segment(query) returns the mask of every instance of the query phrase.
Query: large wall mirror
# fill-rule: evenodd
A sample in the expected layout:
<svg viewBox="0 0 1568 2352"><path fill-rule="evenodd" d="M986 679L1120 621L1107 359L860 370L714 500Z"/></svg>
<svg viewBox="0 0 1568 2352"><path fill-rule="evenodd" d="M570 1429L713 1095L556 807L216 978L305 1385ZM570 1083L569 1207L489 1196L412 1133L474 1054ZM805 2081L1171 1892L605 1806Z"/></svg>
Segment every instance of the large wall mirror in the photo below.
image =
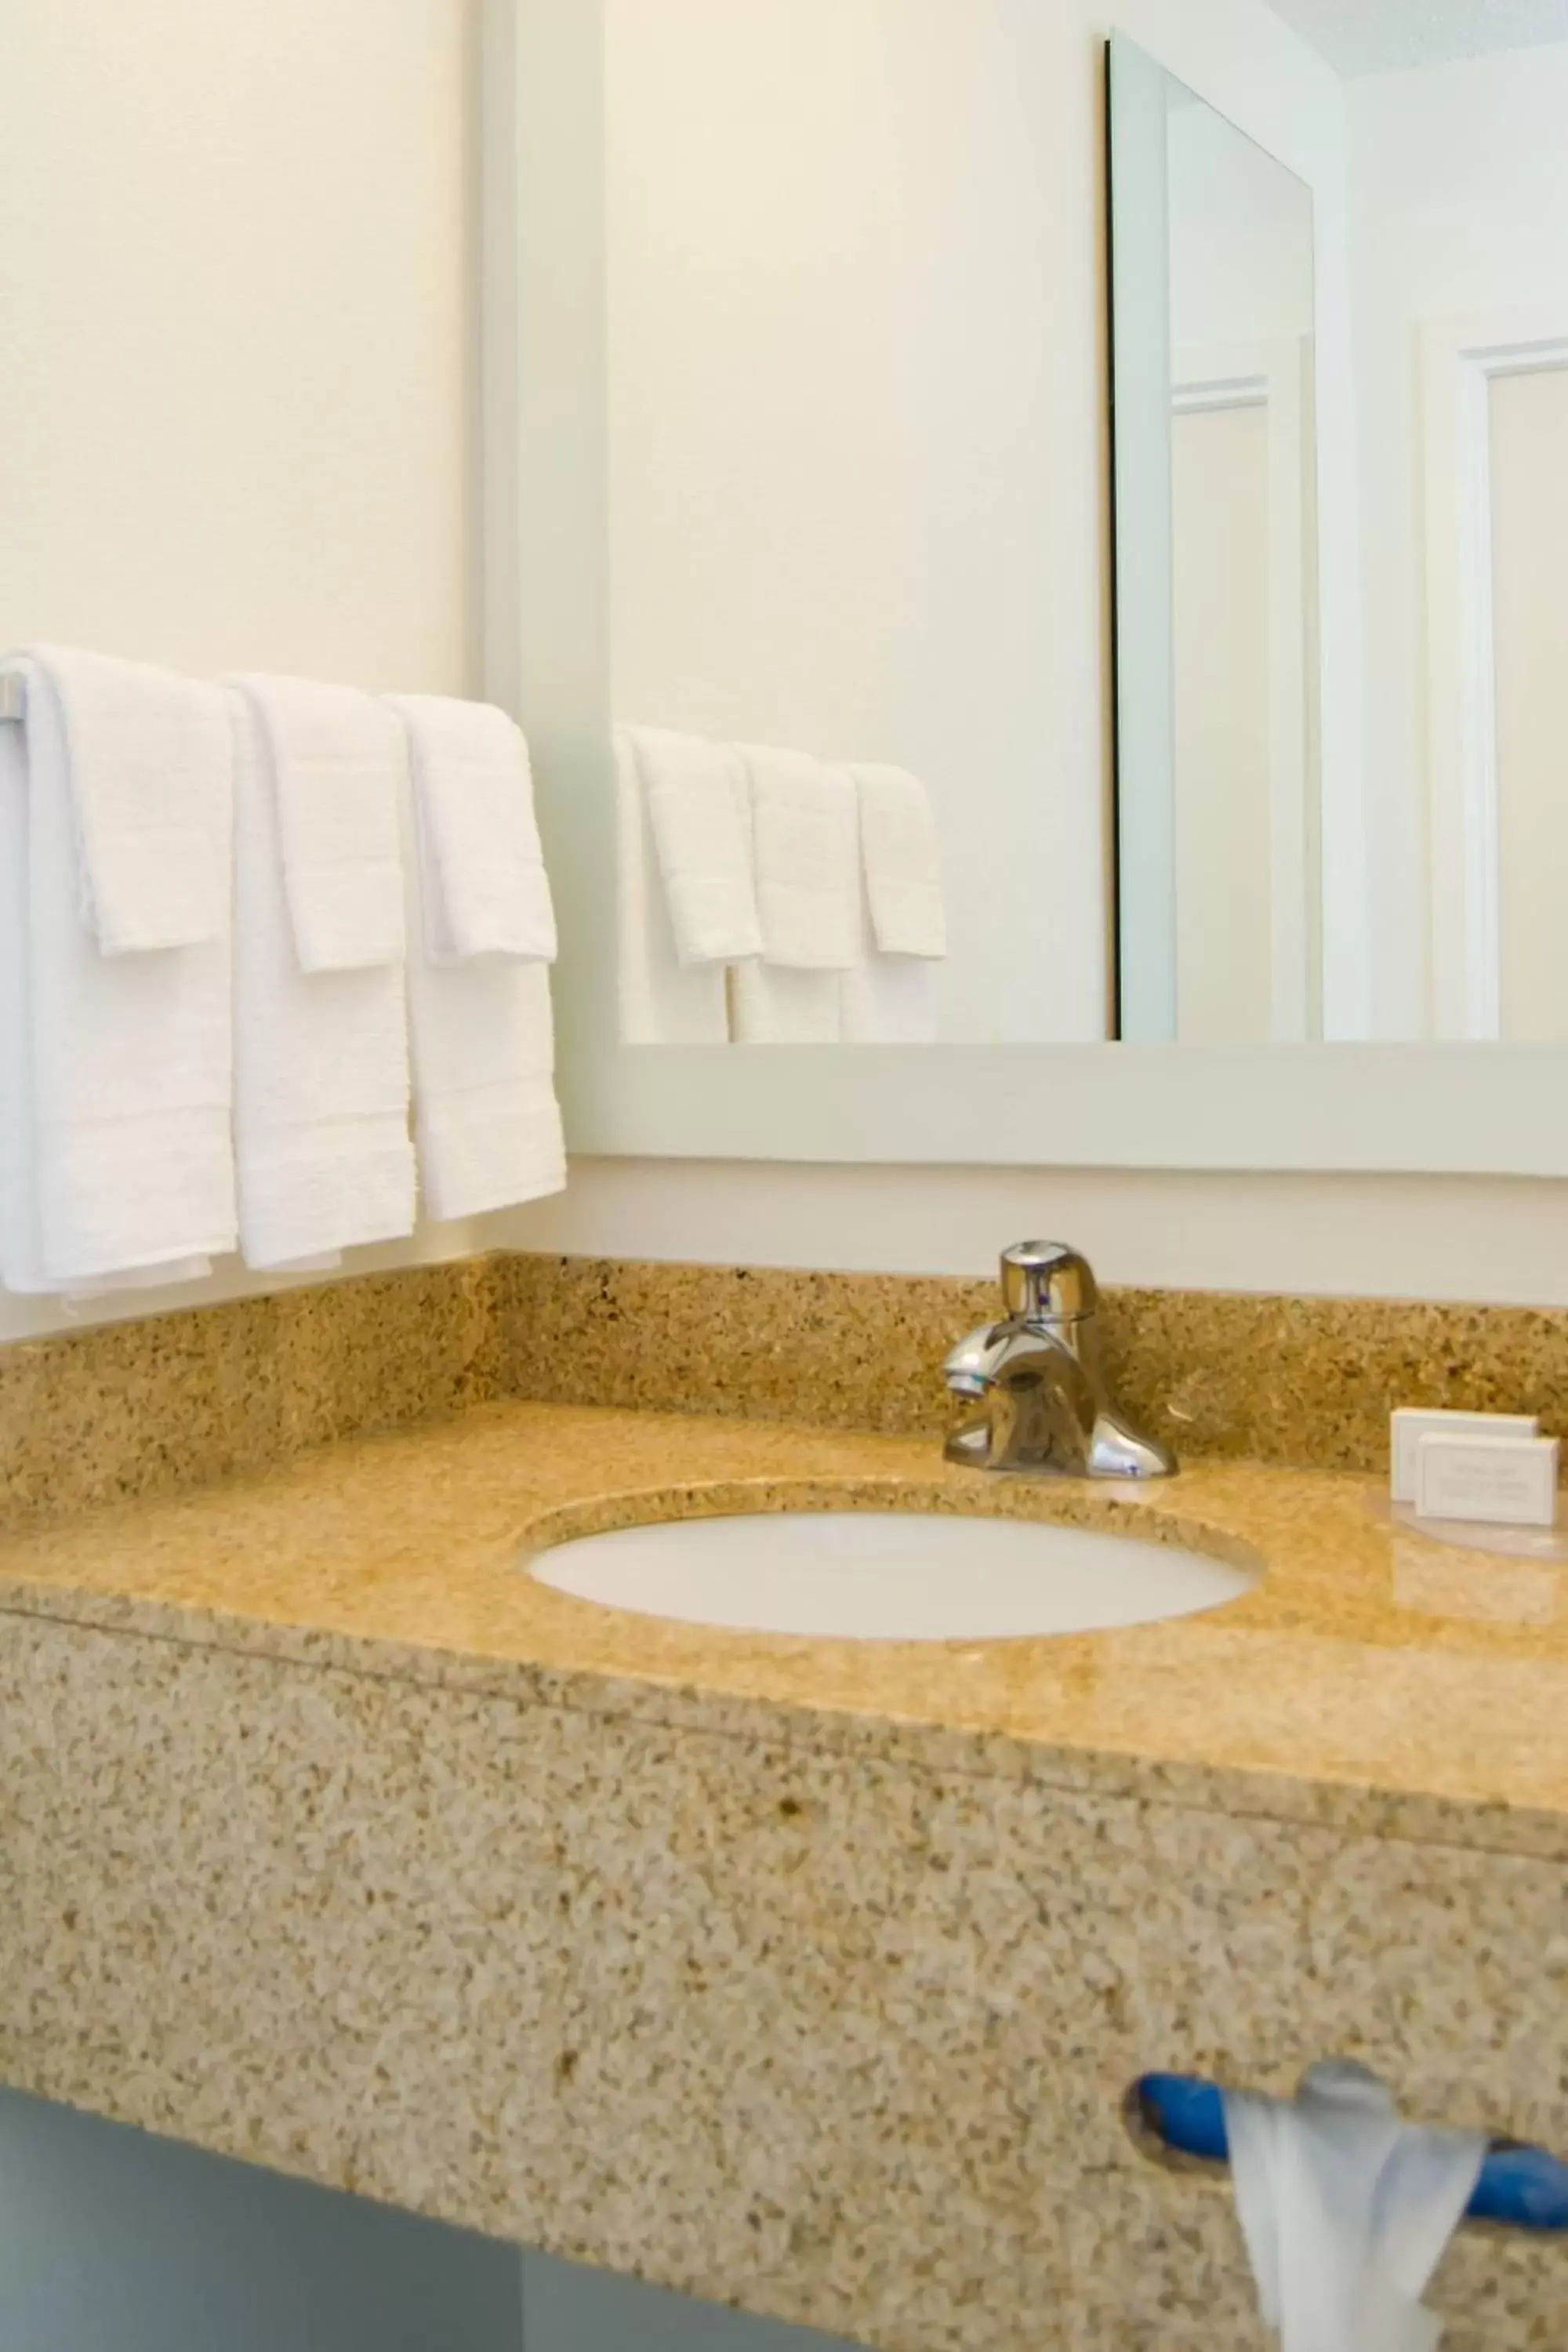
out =
<svg viewBox="0 0 1568 2352"><path fill-rule="evenodd" d="M772 1157L1567 1172L1568 925L1556 917L1568 854L1568 0L1437 8L1419 0L486 0L510 70L489 76L491 677L530 725L563 909L563 1082L578 1149ZM859 814L856 906L822 903ZM887 901L870 888L867 808L877 800ZM845 977L864 956L883 996Z"/></svg>

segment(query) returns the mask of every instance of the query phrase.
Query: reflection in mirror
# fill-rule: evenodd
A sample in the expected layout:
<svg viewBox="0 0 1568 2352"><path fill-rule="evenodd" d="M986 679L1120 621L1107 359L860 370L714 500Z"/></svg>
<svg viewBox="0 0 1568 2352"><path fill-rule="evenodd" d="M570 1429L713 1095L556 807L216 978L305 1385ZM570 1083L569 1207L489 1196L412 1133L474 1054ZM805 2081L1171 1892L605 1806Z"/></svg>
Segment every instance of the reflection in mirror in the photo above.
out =
<svg viewBox="0 0 1568 2352"><path fill-rule="evenodd" d="M1130 592L1170 649L1155 680L1137 666L1135 641L1123 647L1124 692L1163 700L1128 730L1142 753L1124 761L1118 815L1123 880L1121 929L1121 1034L1131 1040L1252 1045L1321 1034L1317 973L1316 544L1313 452L1313 218L1310 189L1180 82L1118 39L1111 58L1119 310L1139 307L1163 323L1156 342L1135 341L1124 372L1139 371L1118 406L1119 461L1131 467L1132 436L1146 437L1137 476L1168 513L1168 552L1131 544L1141 516L1137 499L1123 500L1125 566L1147 565L1150 576Z"/></svg>
<svg viewBox="0 0 1568 2352"><path fill-rule="evenodd" d="M1093 210L1082 204L1082 299L1064 330L1060 276L1041 264L1060 136L1030 85L1046 79L1037 10L956 0L604 0L611 674L619 786L620 1034L624 1043L1038 1043L1106 1038L1105 806L1073 707L1089 697L1102 615L1092 576L1066 614L1052 583L1065 526L1093 530ZM1085 29L1070 99L1091 125L1096 47Z"/></svg>
<svg viewBox="0 0 1568 2352"><path fill-rule="evenodd" d="M1312 189L1131 42L1112 42L1111 140L1118 642L1118 910L1122 1034L1207 1043L1331 1038L1568 1040L1568 929L1560 914L1568 836L1562 756L1568 726L1568 0L1495 0L1485 9L1435 10L1411 0L1278 0L1277 12L1300 38L1292 104L1273 110L1277 138L1320 159Z"/></svg>

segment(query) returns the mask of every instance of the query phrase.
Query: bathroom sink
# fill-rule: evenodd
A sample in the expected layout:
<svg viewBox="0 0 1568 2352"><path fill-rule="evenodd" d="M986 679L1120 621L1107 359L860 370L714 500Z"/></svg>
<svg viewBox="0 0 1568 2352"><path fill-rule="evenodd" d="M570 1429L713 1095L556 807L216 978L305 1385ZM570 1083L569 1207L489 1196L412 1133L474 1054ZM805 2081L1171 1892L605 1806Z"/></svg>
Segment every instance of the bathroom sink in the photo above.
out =
<svg viewBox="0 0 1568 2352"><path fill-rule="evenodd" d="M530 1573L556 1591L603 1606L658 1619L756 1633L869 1641L957 1641L1072 1633L1163 1621L1216 1608L1251 1589L1256 1574L1195 1551L1122 1534L1049 1523L897 1511L816 1511L701 1517L633 1527L564 1541L531 1559Z"/></svg>

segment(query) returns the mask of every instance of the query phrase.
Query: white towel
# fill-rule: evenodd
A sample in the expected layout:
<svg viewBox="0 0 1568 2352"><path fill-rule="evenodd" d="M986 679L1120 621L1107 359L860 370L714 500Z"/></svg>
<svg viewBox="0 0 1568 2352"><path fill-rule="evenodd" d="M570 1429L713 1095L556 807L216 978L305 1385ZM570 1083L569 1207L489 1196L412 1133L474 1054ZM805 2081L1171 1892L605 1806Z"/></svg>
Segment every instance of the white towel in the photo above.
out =
<svg viewBox="0 0 1568 2352"><path fill-rule="evenodd" d="M876 946L884 954L942 960L948 951L940 840L934 813L926 789L911 773L892 765L858 764L850 769L858 794L860 847L872 932Z"/></svg>
<svg viewBox="0 0 1568 2352"><path fill-rule="evenodd" d="M741 798L745 774L736 751L703 739L661 729L628 729L642 785L679 961L684 966L736 961L761 954L762 947L750 839Z"/></svg>
<svg viewBox="0 0 1568 2352"><path fill-rule="evenodd" d="M681 967L667 898L659 879L649 816L633 743L626 729L616 730L617 879L617 991L620 1040L626 1045L725 1044L730 1039L724 968L718 964Z"/></svg>
<svg viewBox="0 0 1568 2352"><path fill-rule="evenodd" d="M287 907L300 968L305 974L376 969L403 961L405 917L397 800L401 743L396 719L378 700L353 688L286 677L244 675L229 681L246 696L267 737Z"/></svg>
<svg viewBox="0 0 1568 2352"><path fill-rule="evenodd" d="M849 775L805 754L748 746L742 751L763 952L761 963L739 965L731 976L732 1030L735 1042L747 1045L834 1044L843 1037L840 976L860 958L860 883L856 792Z"/></svg>
<svg viewBox="0 0 1568 2352"><path fill-rule="evenodd" d="M561 1192L567 1181L562 1121L553 1082L554 1049L548 961L489 953L476 954L460 962L437 957L434 940L447 915L432 911L443 880L433 857L416 851L417 791L411 774L403 798L409 950L406 975L418 1167L426 1213L437 1222L468 1217ZM499 904L490 910L489 935L521 932L515 911ZM512 871L535 922L540 895L532 879L514 866Z"/></svg>
<svg viewBox="0 0 1568 2352"><path fill-rule="evenodd" d="M240 689L230 701L236 747L235 1031L235 1139L237 1156L241 1245L248 1265L271 1270L319 1265L344 1246L405 1236L415 1227L415 1157L407 1132L408 1068L403 970L396 961L361 971L303 971L286 891L279 791L267 732L255 700ZM389 718L395 813L396 818L397 733ZM401 861L394 836L395 863L402 888Z"/></svg>
<svg viewBox="0 0 1568 2352"><path fill-rule="evenodd" d="M217 689L149 665L47 645L29 648L12 665L41 673L54 693L64 728L82 920L105 955L212 942L226 934L229 741L223 696Z"/></svg>
<svg viewBox="0 0 1568 2352"><path fill-rule="evenodd" d="M6 666L25 679L26 725L0 727L0 1274L14 1291L81 1296L198 1276L236 1241L229 1029L230 976L226 886L204 898L203 854L227 873L231 778L226 739L213 736L197 687L191 727L176 730L187 754L169 803L179 822L161 828L157 773L139 771L149 810L144 827L106 786L83 824L54 656L47 667L21 656ZM116 811L104 834L127 842L170 834L172 857L188 851L180 893L160 891L140 850L101 866L102 892L86 879L85 837L107 807ZM130 949L129 938L162 938L172 922L213 928L202 943ZM147 740L165 729L176 692L160 679ZM105 920L112 900L115 953L83 921L85 908ZM109 757L109 735L93 732L94 758Z"/></svg>
<svg viewBox="0 0 1568 2352"><path fill-rule="evenodd" d="M839 971L850 968L858 958L858 827L856 787L847 771L793 751L745 746L742 753L749 783L753 857L763 957L766 963L795 969Z"/></svg>
<svg viewBox="0 0 1568 2352"><path fill-rule="evenodd" d="M924 787L907 772L891 766L857 765L849 770L857 789L860 850L860 962L841 980L842 1035L846 1043L927 1044L937 1038L937 993L933 961L946 953L946 933L939 844L933 813Z"/></svg>
<svg viewBox="0 0 1568 2352"><path fill-rule="evenodd" d="M1442 2335L1441 2318L1421 2300L1447 2242L1464 2214L1488 2148L1484 2135L1421 2128L1403 2123L1387 2092L1367 2071L1350 2062L1327 2061L1310 2069L1293 2103L1226 2091L1224 2103L1237 2206L1266 2325L1281 2335L1281 2352L1435 2352Z"/></svg>
<svg viewBox="0 0 1568 2352"><path fill-rule="evenodd" d="M415 694L386 698L406 732L412 779L415 842L419 869L419 904L426 956L438 965L482 955L500 955L552 963L558 950L555 919L538 829L528 748L521 730L508 715L493 706L443 697Z"/></svg>

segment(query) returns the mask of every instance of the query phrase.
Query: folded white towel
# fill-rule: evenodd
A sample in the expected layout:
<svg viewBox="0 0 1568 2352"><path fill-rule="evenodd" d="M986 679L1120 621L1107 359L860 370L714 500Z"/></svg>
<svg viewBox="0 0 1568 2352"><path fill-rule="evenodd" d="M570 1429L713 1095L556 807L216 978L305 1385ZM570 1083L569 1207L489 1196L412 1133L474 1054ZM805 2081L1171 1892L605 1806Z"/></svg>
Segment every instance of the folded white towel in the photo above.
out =
<svg viewBox="0 0 1568 2352"><path fill-rule="evenodd" d="M735 961L762 953L762 944L750 842L742 795L745 773L738 754L728 747L663 729L634 728L629 732L646 801L679 961L684 966Z"/></svg>
<svg viewBox="0 0 1568 2352"><path fill-rule="evenodd" d="M940 838L929 793L917 778L899 767L862 763L849 770L858 793L860 845L874 944L884 954L940 960L948 952Z"/></svg>
<svg viewBox="0 0 1568 2352"><path fill-rule="evenodd" d="M433 860L415 855L413 839L419 824L416 789L410 777L403 800L409 948L406 975L418 1167L426 1213L436 1221L466 1218L558 1192L567 1181L562 1121L553 1083L554 1050L548 962L479 953L461 962L437 958L434 937L447 918L432 912ZM513 911L497 904L491 911L491 935L521 931ZM538 910L538 893L531 880L514 864L512 872L531 909Z"/></svg>
<svg viewBox="0 0 1568 2352"><path fill-rule="evenodd" d="M68 755L68 788L76 839L81 919L105 956L213 941L226 934L229 739L222 691L157 667L73 649L44 646L27 649L4 667L42 674L58 703Z"/></svg>
<svg viewBox="0 0 1568 2352"><path fill-rule="evenodd" d="M237 1156L241 1245L249 1266L275 1270L320 1262L347 1245L401 1237L413 1232L416 1210L415 1161L407 1130L408 1068L403 970L394 961L358 971L303 971L286 894L279 789L266 729L255 700L240 690L230 700L236 750L235 975L235 1139ZM396 821L397 735L389 719L394 815ZM403 880L395 833L394 869Z"/></svg>
<svg viewBox="0 0 1568 2352"><path fill-rule="evenodd" d="M536 818L529 753L523 733L508 715L493 706L438 696L411 695L386 698L407 734L412 780L415 845L419 871L418 904L426 956L438 965L489 954L552 962L557 951L556 924Z"/></svg>
<svg viewBox="0 0 1568 2352"><path fill-rule="evenodd" d="M84 830L77 803L66 714L49 667L20 657L11 666L25 678L26 725L0 727L0 1271L12 1290L80 1295L204 1274L206 1260L236 1246L235 1182L231 1139L230 975L226 885L211 906L193 890L156 901L135 887L140 857L108 864L103 896L85 881ZM228 759L198 720L185 739L191 760L175 793L176 835L197 835L226 874L232 784ZM163 935L174 909L179 920L214 925L202 943L130 950L128 934ZM81 919L89 903L102 920L112 899L118 948L111 955ZM156 777L144 773L142 787L156 802ZM184 879L191 885L202 862L193 855ZM126 812L126 838L139 833Z"/></svg>
<svg viewBox="0 0 1568 2352"><path fill-rule="evenodd" d="M679 958L668 900L659 878L650 821L635 750L627 730L616 731L617 880L617 990L620 1039L626 1045L726 1044L729 1036L724 967L717 963L682 967Z"/></svg>
<svg viewBox="0 0 1568 2352"><path fill-rule="evenodd" d="M357 971L401 963L405 952L404 902L397 801L400 734L395 716L374 698L350 688L285 677L245 675L230 681L247 698L267 738L287 907L300 968L305 973Z"/></svg>
<svg viewBox="0 0 1568 2352"><path fill-rule="evenodd" d="M731 996L733 1042L745 1045L831 1044L842 1036L841 976L861 955L859 908L860 882L856 792L848 774L801 753L747 746L741 753L746 780L746 811L764 954L760 963L738 965L731 975Z"/></svg>
<svg viewBox="0 0 1568 2352"><path fill-rule="evenodd" d="M803 970L843 971L859 957L859 847L857 790L847 772L793 751L747 746L742 751L750 791L752 854L764 962Z"/></svg>

